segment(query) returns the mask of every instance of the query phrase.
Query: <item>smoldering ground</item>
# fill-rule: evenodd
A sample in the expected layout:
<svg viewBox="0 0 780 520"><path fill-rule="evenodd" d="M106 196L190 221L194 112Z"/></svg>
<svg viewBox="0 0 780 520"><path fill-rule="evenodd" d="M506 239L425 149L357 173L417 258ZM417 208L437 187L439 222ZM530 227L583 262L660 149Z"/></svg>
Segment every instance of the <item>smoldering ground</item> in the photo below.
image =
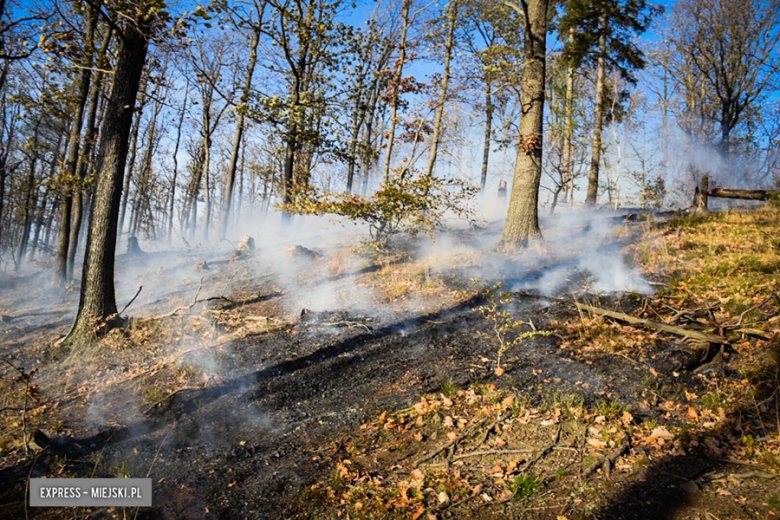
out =
<svg viewBox="0 0 780 520"><path fill-rule="evenodd" d="M93 350L79 353L55 353L43 346L44 340L63 333L75 308L75 293L51 293L20 284L15 287L49 298L34 304L43 308L50 301L59 306L63 322L41 334L44 317L23 317L23 307L5 350L24 362L49 355L37 380L46 398L60 400L63 388L51 356L72 356L63 424L59 431L43 430L58 443L58 457L68 454L70 472L109 474L123 468L141 477L150 471L156 479L157 508L143 515L201 517L207 509L228 518L237 507L263 517L283 509L285 496L306 480L315 469L309 449L354 426L370 411L403 405L421 392L435 390L454 375L459 383L490 376L495 350L479 333L488 331L478 312L479 297L463 297L473 277L482 287L503 280L508 288L535 288L541 292L577 288L574 278L565 285L552 282L580 270L613 290L636 288L637 276L619 254L621 224L608 215L575 215L543 223L547 240L543 248L515 257L492 252L500 230L496 225L476 230L463 228L405 245L406 259L379 265L357 247L366 230L325 219L296 219L297 234L255 233L256 252L237 256L234 245L224 241L205 247L172 250L140 241L146 256L118 258L118 303L121 308L144 286L125 314L136 317L136 325ZM604 367L571 368L549 358L554 342L542 338L508 358L511 377L521 377L523 366L543 366L569 383L586 381L594 393L611 389L611 377ZM512 308L519 318L554 313L546 303L528 301ZM579 254L598 243L603 252L592 261ZM42 351L31 352L25 335L36 333ZM24 468L6 470L0 478L12 484ZM406 285L400 297L388 297L387 284ZM44 457L37 472L46 473L49 460ZM408 272L423 273L423 279L407 279ZM88 371L78 371L85 361L95 366ZM267 503L258 504L257 496L269 497ZM604 258L618 262L606 267Z"/></svg>

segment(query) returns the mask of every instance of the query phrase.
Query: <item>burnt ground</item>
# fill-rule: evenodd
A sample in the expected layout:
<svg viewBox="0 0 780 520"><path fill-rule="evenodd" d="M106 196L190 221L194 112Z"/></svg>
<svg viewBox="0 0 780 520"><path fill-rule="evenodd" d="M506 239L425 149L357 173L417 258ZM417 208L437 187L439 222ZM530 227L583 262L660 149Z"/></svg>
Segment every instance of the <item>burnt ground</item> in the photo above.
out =
<svg viewBox="0 0 780 520"><path fill-rule="evenodd" d="M494 376L492 363L496 350L486 338L491 326L475 309L485 302L479 293L442 299L420 312L409 308L387 313L349 311L308 311L285 322L284 326L222 342L219 350L217 375L205 384L187 386L147 413L138 413L138 403L127 399L127 414L114 412L114 418L96 426L83 411L89 398L66 399L58 413L65 418L67 434L52 437L47 449L10 461L0 472L0 513L6 518L213 518L283 518L293 496L328 470L320 461L327 445L381 411L405 409L423 394L437 391L450 380L462 388L477 381L535 396L551 388L579 393L588 401L610 400L631 406L636 417L658 418L662 412L646 405L643 386L649 367L665 368L662 349L641 363L615 356L583 360L560 348L556 337L535 338L508 353L503 377ZM137 477L153 477L155 507L138 511L45 509L26 509L24 495L27 476L110 476L117 471ZM670 518L695 506L696 499L674 485L720 467L720 462L689 456L669 460L664 474L644 472L604 492L609 504L594 516L600 518ZM239 316L269 315L281 299L292 297L274 278L242 277L233 302L211 302L210 309L218 314L237 312ZM54 315L28 316L28 325L7 333L4 350L65 331L69 323L67 304ZM566 304L516 292L512 313L531 319L542 330L550 320L572 319L577 314ZM163 308L172 295L157 293L144 302L144 312ZM232 326L214 319L214 338L230 332ZM197 273L184 283L190 293L197 284ZM14 359L32 364L35 354L21 354ZM334 277L338 282L350 280L351 271ZM371 274L371 266L354 270L361 275ZM50 349L42 369L53 363ZM694 378L682 375L695 388ZM72 306L72 294L64 297Z"/></svg>

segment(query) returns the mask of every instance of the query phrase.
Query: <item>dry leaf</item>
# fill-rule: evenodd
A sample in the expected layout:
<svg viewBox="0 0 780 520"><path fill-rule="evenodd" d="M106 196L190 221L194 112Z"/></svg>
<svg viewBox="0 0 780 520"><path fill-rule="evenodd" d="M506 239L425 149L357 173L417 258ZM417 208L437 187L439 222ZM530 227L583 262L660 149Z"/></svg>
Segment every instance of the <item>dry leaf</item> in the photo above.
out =
<svg viewBox="0 0 780 520"><path fill-rule="evenodd" d="M660 426L653 429L651 433L651 437L658 439L670 440L674 439L674 434L670 433L664 426Z"/></svg>
<svg viewBox="0 0 780 520"><path fill-rule="evenodd" d="M598 439L592 438L587 438L587 443L591 446L595 448L600 449L606 448L606 444L602 441Z"/></svg>

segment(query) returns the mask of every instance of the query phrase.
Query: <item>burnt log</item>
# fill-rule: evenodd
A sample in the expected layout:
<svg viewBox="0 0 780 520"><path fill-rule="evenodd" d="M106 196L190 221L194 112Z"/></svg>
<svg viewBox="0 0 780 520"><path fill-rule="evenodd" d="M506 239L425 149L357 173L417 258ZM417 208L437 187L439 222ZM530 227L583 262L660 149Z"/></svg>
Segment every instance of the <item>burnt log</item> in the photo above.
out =
<svg viewBox="0 0 780 520"><path fill-rule="evenodd" d="M780 197L780 191L776 190L748 190L724 188L716 188L708 191L708 196L713 197L735 199L754 200L765 201L776 197Z"/></svg>

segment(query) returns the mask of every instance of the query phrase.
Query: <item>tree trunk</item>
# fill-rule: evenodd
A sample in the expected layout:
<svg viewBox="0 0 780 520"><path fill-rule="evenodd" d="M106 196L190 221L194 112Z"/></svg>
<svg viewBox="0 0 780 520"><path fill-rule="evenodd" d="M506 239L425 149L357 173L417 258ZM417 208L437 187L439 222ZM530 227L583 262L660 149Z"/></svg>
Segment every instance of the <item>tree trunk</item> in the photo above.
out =
<svg viewBox="0 0 780 520"><path fill-rule="evenodd" d="M260 39L263 12L265 4L263 5L257 25L254 27L250 58L245 80L243 92L240 101L240 105L237 109L238 115L230 162L228 168L221 220L221 238L226 238L232 203L236 172L240 156L241 145L245 126L245 120L251 88L252 80L257 60L258 55L257 51Z"/></svg>
<svg viewBox="0 0 780 520"><path fill-rule="evenodd" d="M167 235L169 244L172 242L172 234L174 210L176 186L178 171L178 156L181 140L183 124L185 119L189 90L189 79L185 87L185 96L179 121L177 128L177 133L173 155L173 161L174 165L171 184L170 197L168 207L169 211L169 215ZM181 229L182 235L185 233Z"/></svg>
<svg viewBox="0 0 780 520"><path fill-rule="evenodd" d="M87 49L87 57L79 79L74 106L74 110L65 165L61 175L63 189L62 210L54 277L55 283L63 285L69 280L67 267L69 254L74 187L80 189L75 180L77 164L79 154L81 130L84 118L84 110L89 92L91 76L92 54L92 42L96 25L97 16L94 10L89 10L87 20L87 35L85 45Z"/></svg>
<svg viewBox="0 0 780 520"><path fill-rule="evenodd" d="M447 11L449 11L449 22L447 40L445 46L445 56L440 97L436 112L432 138L432 142L428 165L426 172L426 177L431 178L437 157L441 137L442 123L450 75L450 65L452 52L454 44L454 35L457 22L458 12L458 0L450 0Z"/></svg>
<svg viewBox="0 0 780 520"><path fill-rule="evenodd" d="M122 193L121 212L119 220L118 234L122 234L124 227L127 206L130 194L131 183L137 154L138 142L138 138L140 130L140 125L143 111L146 102L145 98L137 109L137 115L132 130L132 139L130 147L130 157L126 165L126 173ZM145 85L141 90L145 90Z"/></svg>
<svg viewBox="0 0 780 520"><path fill-rule="evenodd" d="M84 208L84 195L82 185L86 177L87 168L93 149L95 134L95 125L98 107L100 103L99 95L102 88L102 82L103 76L99 71L106 67L106 57L113 31L109 26L107 30L98 53L97 70L89 94L89 110L87 115L84 142L76 167L78 185L73 194L73 201L72 222L69 239L67 273L68 280L73 278L75 259L82 227Z"/></svg>
<svg viewBox="0 0 780 520"><path fill-rule="evenodd" d="M205 211L203 238L208 241L211 208L210 179L210 155L212 143L211 134L211 116L210 112L211 104L211 98L209 98L208 103L204 103L203 110L203 129L204 133L203 140L203 145L204 151L201 177L202 176L204 183Z"/></svg>
<svg viewBox="0 0 780 520"><path fill-rule="evenodd" d="M26 181L26 192L23 213L23 221L15 258L15 271L19 272L21 265L26 253L33 216L37 205L37 187L35 184L35 176L38 159L38 149L40 118L35 123L32 147L32 155L29 172Z"/></svg>
<svg viewBox="0 0 780 520"><path fill-rule="evenodd" d="M573 134L573 95L574 73L574 64L570 61L567 65L566 80L565 119L565 130L563 156L563 164L564 202L567 193L573 203L574 191L574 180L571 162ZM573 44L574 38L574 29L569 29L569 42Z"/></svg>
<svg viewBox="0 0 780 520"><path fill-rule="evenodd" d="M355 172L357 161L357 152L359 136L362 126L365 121L367 107L363 103L363 80L362 71L356 89L356 98L352 121L352 132L350 144L347 182L346 193L352 193Z"/></svg>
<svg viewBox="0 0 780 520"><path fill-rule="evenodd" d="M133 119L135 102L146 58L150 28L140 23L134 26L128 25L120 45L110 97L101 130L99 165L95 193L91 211L77 317L66 339L73 341L90 337L96 332L95 325L117 313L114 283L114 264L123 179L128 150L128 141Z"/></svg>
<svg viewBox="0 0 780 520"><path fill-rule="evenodd" d="M603 115L606 49L605 19L602 15L600 19L600 28L602 33L599 39L599 55L598 59L594 114L594 130L592 144L591 163L588 184L588 189L586 203L591 206L595 205L597 201L598 193L599 170L601 157L603 122Z"/></svg>
<svg viewBox="0 0 780 520"><path fill-rule="evenodd" d="M485 97L485 114L486 118L485 125L485 132L482 161L480 191L481 196L484 196L489 163L489 158L491 145L492 131L492 123L494 107L492 100L492 84L490 79L486 77L485 88L486 86Z"/></svg>
<svg viewBox="0 0 780 520"><path fill-rule="evenodd" d="M394 76L390 86L393 91L392 95L391 108L390 127L388 133L387 148L384 169L384 177L386 181L390 178L390 168L395 136L395 131L398 120L397 114L398 110L401 83L402 79L404 64L406 57L406 42L409 23L409 16L412 0L403 0L402 9L402 17L403 21L401 37L399 45L399 55Z"/></svg>
<svg viewBox="0 0 780 520"><path fill-rule="evenodd" d="M547 14L548 0L530 0L523 2L522 13L526 20L522 85L522 110L518 140L518 153L515 166L514 177L507 217L499 248L505 251L511 251L541 238L538 222L538 199L542 168L543 134L543 120L545 93Z"/></svg>

